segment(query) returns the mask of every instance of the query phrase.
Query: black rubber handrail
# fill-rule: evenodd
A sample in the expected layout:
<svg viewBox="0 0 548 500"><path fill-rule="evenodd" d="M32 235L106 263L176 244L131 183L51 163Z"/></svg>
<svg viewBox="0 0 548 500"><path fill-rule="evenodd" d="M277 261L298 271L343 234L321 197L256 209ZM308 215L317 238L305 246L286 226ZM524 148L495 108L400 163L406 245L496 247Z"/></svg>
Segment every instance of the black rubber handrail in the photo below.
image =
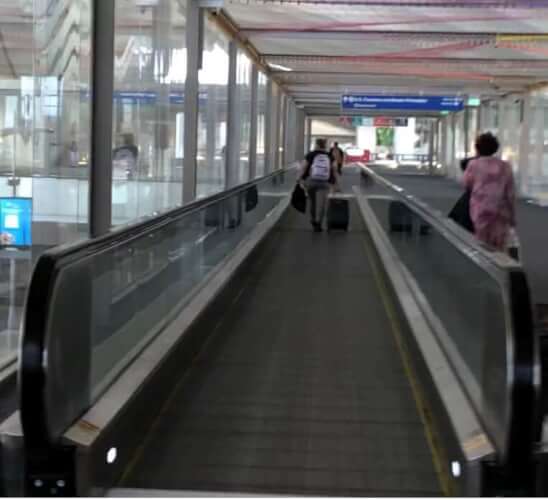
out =
<svg viewBox="0 0 548 500"><path fill-rule="evenodd" d="M44 353L46 337L49 309L57 279L62 267L61 260L65 264L74 262L130 242L177 220L244 193L251 188L291 170L281 169L262 177L194 202L113 230L103 236L79 242L71 243L47 250L39 258L33 271L26 299L22 325L22 339L20 343L19 364L19 388L20 416L27 449L41 449L54 446L56 437L50 436L47 421L46 397L45 393L47 372Z"/></svg>
<svg viewBox="0 0 548 500"><path fill-rule="evenodd" d="M57 259L66 257L79 252L84 252L88 255L112 246L118 242L137 237L147 233L168 221L170 222L194 212L198 212L221 201L231 198L240 193L244 193L250 188L290 170L291 169L281 169L267 175L229 189L192 202L186 205L174 208L158 214L143 217L131 223L117 227L100 237L58 246L46 251L45 254L52 255Z"/></svg>

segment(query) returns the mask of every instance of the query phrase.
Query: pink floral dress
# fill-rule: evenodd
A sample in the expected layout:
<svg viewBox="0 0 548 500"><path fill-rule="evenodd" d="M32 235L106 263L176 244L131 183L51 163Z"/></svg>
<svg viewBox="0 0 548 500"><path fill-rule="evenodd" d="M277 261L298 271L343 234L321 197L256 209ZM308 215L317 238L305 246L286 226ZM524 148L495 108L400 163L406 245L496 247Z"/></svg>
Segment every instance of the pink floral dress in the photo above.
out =
<svg viewBox="0 0 548 500"><path fill-rule="evenodd" d="M470 214L474 225L476 238L481 241L499 250L505 250L510 227L515 227L515 190L512 169L509 163L494 157L480 157L470 161L464 176L464 187L471 191Z"/></svg>

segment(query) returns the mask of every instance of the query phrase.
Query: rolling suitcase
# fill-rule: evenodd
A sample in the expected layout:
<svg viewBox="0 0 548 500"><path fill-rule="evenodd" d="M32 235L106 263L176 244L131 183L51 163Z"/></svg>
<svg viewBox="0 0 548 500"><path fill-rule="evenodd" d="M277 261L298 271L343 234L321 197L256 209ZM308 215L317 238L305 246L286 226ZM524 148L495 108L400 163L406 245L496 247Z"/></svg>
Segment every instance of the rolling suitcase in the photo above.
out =
<svg viewBox="0 0 548 500"><path fill-rule="evenodd" d="M333 197L329 199L327 215L327 227L328 231L337 229L347 231L349 224L349 201L346 199Z"/></svg>

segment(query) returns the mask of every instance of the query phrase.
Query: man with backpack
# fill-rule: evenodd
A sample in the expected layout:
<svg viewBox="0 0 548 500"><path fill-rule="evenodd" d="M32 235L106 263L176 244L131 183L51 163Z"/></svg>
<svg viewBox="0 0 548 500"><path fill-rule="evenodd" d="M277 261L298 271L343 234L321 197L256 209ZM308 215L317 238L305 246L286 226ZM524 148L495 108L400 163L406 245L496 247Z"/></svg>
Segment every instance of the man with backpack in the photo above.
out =
<svg viewBox="0 0 548 500"><path fill-rule="evenodd" d="M301 181L304 181L309 196L310 206L311 223L315 232L322 232L322 226L326 211L327 201L330 185L336 185L335 161L332 154L327 151L327 141L324 139L317 139L314 150L308 153L305 159L304 171L301 177Z"/></svg>

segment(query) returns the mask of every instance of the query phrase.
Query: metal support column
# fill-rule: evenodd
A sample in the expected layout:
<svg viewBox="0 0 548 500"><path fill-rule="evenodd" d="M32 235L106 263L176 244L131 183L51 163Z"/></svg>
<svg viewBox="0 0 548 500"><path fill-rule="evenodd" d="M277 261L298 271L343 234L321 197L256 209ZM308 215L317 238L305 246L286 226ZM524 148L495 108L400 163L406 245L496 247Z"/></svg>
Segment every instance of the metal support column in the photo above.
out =
<svg viewBox="0 0 548 500"><path fill-rule="evenodd" d="M301 109L297 109L296 128L296 137L295 160L297 161L301 160L305 151L306 137L305 139L306 131L306 119L304 111Z"/></svg>
<svg viewBox="0 0 548 500"><path fill-rule="evenodd" d="M269 77L267 81L266 96L265 128L265 137L264 160L265 164L264 169L265 174L272 171L271 159L272 155L272 113L273 109L272 105L273 101L272 96L272 81Z"/></svg>
<svg viewBox="0 0 548 500"><path fill-rule="evenodd" d="M222 177L223 172L217 171L216 152L216 148L219 146L216 144L217 134L217 87L214 85L209 85L207 91L207 106L206 129L207 144L206 147L206 162L208 175L204 180L213 182L214 180ZM198 176L197 181L200 182L200 177Z"/></svg>
<svg viewBox="0 0 548 500"><path fill-rule="evenodd" d="M293 101L289 98L287 98L287 103L285 134L285 156L284 161L286 166L294 161L295 157L295 110Z"/></svg>
<svg viewBox="0 0 548 500"><path fill-rule="evenodd" d="M288 99L287 95L282 92L281 91L280 98L279 122L280 132L279 155L278 164L278 168L282 168L285 167L286 159L286 147L287 125L287 107Z"/></svg>
<svg viewBox="0 0 548 500"><path fill-rule="evenodd" d="M111 226L112 212L112 140L113 118L114 58L115 3L110 1L94 0L93 6L92 61L91 138L91 150L89 198L89 230L91 237L96 237L108 232Z"/></svg>
<svg viewBox="0 0 548 500"><path fill-rule="evenodd" d="M435 143L435 138L436 136L434 127L436 126L436 122L433 120L431 120L429 130L429 139L428 162L428 166L430 175L434 175L434 165Z"/></svg>
<svg viewBox="0 0 548 500"><path fill-rule="evenodd" d="M443 175L447 175L447 159L448 153L447 149L448 141L448 134L447 117L443 117L441 120L441 124L440 131L441 135L440 142L440 156L439 161L442 166Z"/></svg>
<svg viewBox="0 0 548 500"><path fill-rule="evenodd" d="M198 0L189 0L187 4L186 35L187 57L187 75L185 84L184 117L184 150L183 173L183 205L192 202L196 197L197 171L197 146L199 103L199 83L198 74L201 59L203 23L203 12L200 8Z"/></svg>
<svg viewBox="0 0 548 500"><path fill-rule="evenodd" d="M533 117L531 106L531 96L528 92L524 97L522 106L523 106L522 114L520 139L519 148L519 163L517 180L518 188L518 192L520 196L529 196L529 185L528 185L530 165L530 137L531 127L535 125L532 123Z"/></svg>
<svg viewBox="0 0 548 500"><path fill-rule="evenodd" d="M252 67L251 84L251 112L249 156L249 179L255 179L256 175L257 155L257 142L258 120L258 70L254 63Z"/></svg>
<svg viewBox="0 0 548 500"><path fill-rule="evenodd" d="M274 144L275 144L274 153L274 170L279 169L281 162L281 149L283 145L280 140L283 140L283 136L281 132L282 124L282 119L281 115L282 111L282 93L280 88L278 87L274 101L275 114L274 117L274 135L275 139Z"/></svg>
<svg viewBox="0 0 548 500"><path fill-rule="evenodd" d="M239 132L240 123L237 116L238 112L237 105L238 91L236 82L237 62L237 44L232 40L229 45L229 71L228 94L227 136L225 171L225 186L227 189L234 186L238 180L239 158L240 147Z"/></svg>
<svg viewBox="0 0 548 500"><path fill-rule="evenodd" d="M469 115L470 111L469 107L465 107L464 112L464 149L465 157L469 157L468 145L469 147Z"/></svg>
<svg viewBox="0 0 548 500"><path fill-rule="evenodd" d="M312 145L312 118L310 117L306 117L306 128L305 147L304 152L305 154L311 149Z"/></svg>

